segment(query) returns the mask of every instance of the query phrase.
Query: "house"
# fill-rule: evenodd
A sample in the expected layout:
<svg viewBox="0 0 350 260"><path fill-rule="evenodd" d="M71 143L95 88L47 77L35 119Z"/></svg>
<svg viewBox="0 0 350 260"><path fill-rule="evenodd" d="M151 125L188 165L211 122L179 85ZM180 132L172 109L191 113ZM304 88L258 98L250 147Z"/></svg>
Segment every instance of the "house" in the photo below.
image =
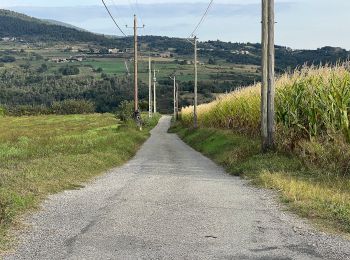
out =
<svg viewBox="0 0 350 260"><path fill-rule="evenodd" d="M51 58L51 62L60 63L64 63L69 61L65 58L53 57L55 58Z"/></svg>
<svg viewBox="0 0 350 260"><path fill-rule="evenodd" d="M69 57L71 58L67 59L67 61L72 62L82 62L84 58L81 56L72 56L74 57Z"/></svg>
<svg viewBox="0 0 350 260"><path fill-rule="evenodd" d="M250 52L245 50L239 50L241 51L235 50L230 52L233 54L248 55L250 54Z"/></svg>
<svg viewBox="0 0 350 260"><path fill-rule="evenodd" d="M108 53L111 54L117 54L121 51L119 49L115 48L111 49L108 49Z"/></svg>
<svg viewBox="0 0 350 260"><path fill-rule="evenodd" d="M17 39L14 37L4 37L3 36L2 41L9 42L13 42Z"/></svg>
<svg viewBox="0 0 350 260"><path fill-rule="evenodd" d="M171 52L167 51L167 52L160 53L160 57L163 58L168 58L172 57L172 56Z"/></svg>

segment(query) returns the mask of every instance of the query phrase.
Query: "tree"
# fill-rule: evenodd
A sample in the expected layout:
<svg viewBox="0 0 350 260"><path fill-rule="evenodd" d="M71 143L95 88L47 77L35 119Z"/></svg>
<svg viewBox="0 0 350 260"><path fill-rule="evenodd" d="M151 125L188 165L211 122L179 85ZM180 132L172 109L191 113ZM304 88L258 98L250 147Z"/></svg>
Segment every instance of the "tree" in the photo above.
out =
<svg viewBox="0 0 350 260"><path fill-rule="evenodd" d="M41 65L37 70L39 73L42 73L47 71L48 70L48 66L44 63L42 64Z"/></svg>
<svg viewBox="0 0 350 260"><path fill-rule="evenodd" d="M72 75L78 75L80 72L79 68L75 66L70 66L66 65L68 66L62 67L59 69L59 73L60 71L62 74L63 75L67 76Z"/></svg>
<svg viewBox="0 0 350 260"><path fill-rule="evenodd" d="M16 58L12 56L2 56L4 57L0 57L0 62L7 63L11 63L16 61Z"/></svg>
<svg viewBox="0 0 350 260"><path fill-rule="evenodd" d="M208 64L212 65L216 65L217 63L215 59L214 58L210 58L209 57Z"/></svg>

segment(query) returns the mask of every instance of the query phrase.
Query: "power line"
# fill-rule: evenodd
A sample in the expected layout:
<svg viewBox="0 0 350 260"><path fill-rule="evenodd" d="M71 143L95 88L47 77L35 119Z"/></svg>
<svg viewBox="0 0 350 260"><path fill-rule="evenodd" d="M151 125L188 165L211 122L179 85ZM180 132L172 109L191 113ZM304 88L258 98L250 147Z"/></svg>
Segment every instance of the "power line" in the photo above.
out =
<svg viewBox="0 0 350 260"><path fill-rule="evenodd" d="M189 38L193 38L191 37L195 36L195 34L201 25L204 21L214 1L215 0L211 0L205 12L197 25L194 30L190 35Z"/></svg>
<svg viewBox="0 0 350 260"><path fill-rule="evenodd" d="M107 11L114 23L122 34L125 36L127 36L124 32L120 27L114 18L107 6L104 1L105 0L102 0L102 2L104 5Z"/></svg>

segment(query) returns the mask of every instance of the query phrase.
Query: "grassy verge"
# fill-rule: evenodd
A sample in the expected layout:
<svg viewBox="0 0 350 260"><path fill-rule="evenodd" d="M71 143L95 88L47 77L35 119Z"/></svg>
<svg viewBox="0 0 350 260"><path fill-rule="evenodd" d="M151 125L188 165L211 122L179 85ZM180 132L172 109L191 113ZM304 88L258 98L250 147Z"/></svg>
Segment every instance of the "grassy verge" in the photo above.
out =
<svg viewBox="0 0 350 260"><path fill-rule="evenodd" d="M311 219L325 229L349 235L350 231L350 179L331 173L319 168L307 167L297 156L288 154L278 153L260 154L260 140L234 133L233 131L215 129L203 128L196 130L183 127L181 124L177 124L170 130L176 133L187 143L197 150L201 152L226 168L229 173L251 179L253 183L260 186L277 190L281 196L281 199L295 212L301 216Z"/></svg>
<svg viewBox="0 0 350 260"><path fill-rule="evenodd" d="M8 233L9 228L14 227L19 224L19 216L31 209L35 209L41 200L48 195L67 189L80 188L82 183L111 168L122 164L133 156L141 145L149 137L149 130L156 125L158 117L147 123L143 131L138 131L133 124L121 124L110 114L95 114L91 115L53 116L19 117L12 117L0 118L0 248L0 252L10 245Z"/></svg>

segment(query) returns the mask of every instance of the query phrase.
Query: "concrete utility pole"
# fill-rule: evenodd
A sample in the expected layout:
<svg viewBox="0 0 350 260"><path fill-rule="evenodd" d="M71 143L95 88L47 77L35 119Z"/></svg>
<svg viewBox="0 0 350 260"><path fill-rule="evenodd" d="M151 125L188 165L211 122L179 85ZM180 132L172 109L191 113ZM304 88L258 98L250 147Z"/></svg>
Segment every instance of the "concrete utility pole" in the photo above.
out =
<svg viewBox="0 0 350 260"><path fill-rule="evenodd" d="M149 57L149 118L153 117L152 116L152 74L151 61L151 57Z"/></svg>
<svg viewBox="0 0 350 260"><path fill-rule="evenodd" d="M173 80L173 106L174 120L176 121L177 118L176 117L177 114L176 109L176 78L175 74L173 78L171 77L169 78Z"/></svg>
<svg viewBox="0 0 350 260"><path fill-rule="evenodd" d="M137 18L135 14L134 16L134 107L135 117L137 116L139 112L138 103L138 48L137 29Z"/></svg>
<svg viewBox="0 0 350 260"><path fill-rule="evenodd" d="M154 110L154 114L157 113L157 109L156 98L156 80L157 82L156 75L156 69L154 69L154 76L153 80L154 84L153 92L154 90L153 96L154 100L153 102Z"/></svg>
<svg viewBox="0 0 350 260"><path fill-rule="evenodd" d="M176 120L180 119L179 118L179 85L180 84L176 83Z"/></svg>
<svg viewBox="0 0 350 260"><path fill-rule="evenodd" d="M197 61L197 41L198 39L195 35L194 40L194 68L195 78L194 95L194 128L196 128L198 127L197 104L198 106L198 97L197 93L198 89L198 78Z"/></svg>
<svg viewBox="0 0 350 260"><path fill-rule="evenodd" d="M194 91L194 128L197 128L198 126L198 117L197 113L198 97L198 93L197 95L198 89L198 74L197 63L198 63L197 59L197 55L198 47L197 49L198 40L197 36L194 36L193 40L195 41L193 42L189 39L187 39L187 41L194 45L194 72L195 76ZM192 33L191 38L193 35Z"/></svg>
<svg viewBox="0 0 350 260"><path fill-rule="evenodd" d="M275 60L274 35L275 18L274 11L274 0L262 0L262 84L261 99L262 103L261 108L261 113L262 141L262 148L264 152L265 152L274 148L275 120L274 116L275 116L274 104L275 94L275 82L274 78Z"/></svg>

